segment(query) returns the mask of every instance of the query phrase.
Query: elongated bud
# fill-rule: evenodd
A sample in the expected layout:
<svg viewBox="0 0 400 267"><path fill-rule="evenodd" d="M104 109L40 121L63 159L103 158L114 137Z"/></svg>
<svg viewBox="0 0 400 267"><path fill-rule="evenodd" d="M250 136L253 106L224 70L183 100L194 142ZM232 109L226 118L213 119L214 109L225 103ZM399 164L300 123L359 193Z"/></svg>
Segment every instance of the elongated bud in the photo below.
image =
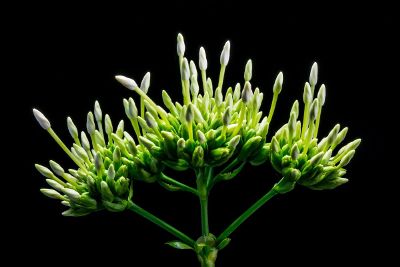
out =
<svg viewBox="0 0 400 267"><path fill-rule="evenodd" d="M145 115L145 120L147 124L150 128L157 128L157 126L158 126L156 121L154 117L149 113L151 112L146 112Z"/></svg>
<svg viewBox="0 0 400 267"><path fill-rule="evenodd" d="M194 75L195 79L197 79L198 75L196 66L193 60L190 60L190 76L193 77Z"/></svg>
<svg viewBox="0 0 400 267"><path fill-rule="evenodd" d="M77 139L78 137L78 132L77 128L70 117L68 117L67 120L67 124L68 130L70 134L73 139Z"/></svg>
<svg viewBox="0 0 400 267"><path fill-rule="evenodd" d="M41 188L43 189L40 189L41 194L42 193L46 196L50 198L55 199L64 200L65 198L58 192L52 189L47 189Z"/></svg>
<svg viewBox="0 0 400 267"><path fill-rule="evenodd" d="M281 72L280 71L276 78L273 88L273 93L275 94L279 94L281 92L283 83L283 73Z"/></svg>
<svg viewBox="0 0 400 267"><path fill-rule="evenodd" d="M68 196L68 198L69 198L74 201L78 201L80 197L80 194L76 191L72 189L68 188L64 188L63 191L64 194Z"/></svg>
<svg viewBox="0 0 400 267"><path fill-rule="evenodd" d="M141 82L140 88L143 92L147 94L150 84L150 72L147 72L144 76Z"/></svg>
<svg viewBox="0 0 400 267"><path fill-rule="evenodd" d="M303 95L303 102L306 104L311 103L313 97L312 94L310 85L307 81L305 84Z"/></svg>
<svg viewBox="0 0 400 267"><path fill-rule="evenodd" d="M113 127L112 122L109 115L107 113L105 116L105 130L108 135L110 135L113 131Z"/></svg>
<svg viewBox="0 0 400 267"><path fill-rule="evenodd" d="M202 131L198 130L197 129L196 135L197 133L197 139L199 140L200 144L203 144L207 142L207 141L206 137Z"/></svg>
<svg viewBox="0 0 400 267"><path fill-rule="evenodd" d="M181 74L182 80L189 80L190 76L190 71L188 62L187 58L184 58L182 63Z"/></svg>
<svg viewBox="0 0 400 267"><path fill-rule="evenodd" d="M207 78L207 83L208 91L210 95L211 98L213 94L213 84L211 78Z"/></svg>
<svg viewBox="0 0 400 267"><path fill-rule="evenodd" d="M242 101L246 104L250 102L253 96L253 92L252 91L250 82L245 82L245 83L242 93Z"/></svg>
<svg viewBox="0 0 400 267"><path fill-rule="evenodd" d="M114 197L109 187L108 188L108 184L104 181L101 181L100 185L101 189L101 192L102 198L105 198L103 199L111 202L114 198Z"/></svg>
<svg viewBox="0 0 400 267"><path fill-rule="evenodd" d="M37 164L35 164L35 167L39 172L40 173L47 178L51 178L54 177L54 174L47 168L41 165Z"/></svg>
<svg viewBox="0 0 400 267"><path fill-rule="evenodd" d="M323 157L325 153L323 152L321 152L317 154L310 159L310 161L311 165L315 166L315 165L319 164Z"/></svg>
<svg viewBox="0 0 400 267"><path fill-rule="evenodd" d="M345 166L350 162L354 155L355 154L355 150L350 150L341 160L339 164L339 167L343 167Z"/></svg>
<svg viewBox="0 0 400 267"><path fill-rule="evenodd" d="M231 139L227 144L227 147L232 150L234 150L239 143L241 138L240 135L237 135Z"/></svg>
<svg viewBox="0 0 400 267"><path fill-rule="evenodd" d="M139 139L142 145L143 143L144 147L148 149L149 150L150 150L156 145L153 142L146 138L142 136L140 136Z"/></svg>
<svg viewBox="0 0 400 267"><path fill-rule="evenodd" d="M117 136L121 138L123 137L124 127L124 122L122 119L117 126L116 132L115 132Z"/></svg>
<svg viewBox="0 0 400 267"><path fill-rule="evenodd" d="M84 131L82 131L81 134L81 142L82 146L86 151L90 150L90 143Z"/></svg>
<svg viewBox="0 0 400 267"><path fill-rule="evenodd" d="M102 111L99 103L96 99L94 107L94 113L96 121L102 121Z"/></svg>
<svg viewBox="0 0 400 267"><path fill-rule="evenodd" d="M318 112L319 107L319 103L318 99L314 99L314 100L311 105L310 110L310 121L312 121L316 119Z"/></svg>
<svg viewBox="0 0 400 267"><path fill-rule="evenodd" d="M320 163L324 164L328 163L332 155L332 149L329 149L324 155L322 159L322 162Z"/></svg>
<svg viewBox="0 0 400 267"><path fill-rule="evenodd" d="M187 111L186 109L185 119L187 123L189 123L193 121L194 116L193 105L190 103L188 106Z"/></svg>
<svg viewBox="0 0 400 267"><path fill-rule="evenodd" d="M322 84L318 92L318 93L317 97L319 101L321 106L323 106L325 102L326 96L326 88L324 84Z"/></svg>
<svg viewBox="0 0 400 267"><path fill-rule="evenodd" d="M293 160L297 160L300 154L300 151L297 144L298 143L294 144L291 150L291 157Z"/></svg>
<svg viewBox="0 0 400 267"><path fill-rule="evenodd" d="M269 126L268 120L267 116L265 116L259 125L258 129L256 133L256 134L264 138L265 138L268 132Z"/></svg>
<svg viewBox="0 0 400 267"><path fill-rule="evenodd" d="M92 112L89 112L87 116L87 120L86 124L87 130L90 135L94 134L95 130L96 130L95 126L94 117Z"/></svg>
<svg viewBox="0 0 400 267"><path fill-rule="evenodd" d="M202 147L201 146L197 146L194 151L192 157L192 165L195 167L199 167L203 166L204 162L204 151Z"/></svg>
<svg viewBox="0 0 400 267"><path fill-rule="evenodd" d="M115 165L111 164L110 165L107 172L107 175L112 181L115 177L115 171L114 166Z"/></svg>
<svg viewBox="0 0 400 267"><path fill-rule="evenodd" d="M256 136L252 137L248 140L245 143L242 148L238 157L240 159L244 159L248 157L258 148L262 138L261 136Z"/></svg>
<svg viewBox="0 0 400 267"><path fill-rule="evenodd" d="M64 170L59 164L52 160L49 161L51 169L53 170L56 175L61 176L64 174Z"/></svg>
<svg viewBox="0 0 400 267"><path fill-rule="evenodd" d="M272 152L277 153L279 153L280 149L279 143L275 136L274 136L271 141L271 146Z"/></svg>
<svg viewBox="0 0 400 267"><path fill-rule="evenodd" d="M333 141L332 146L335 147L341 143L345 138L347 134L348 130L348 127L346 127L342 129L337 135L336 139Z"/></svg>
<svg viewBox="0 0 400 267"><path fill-rule="evenodd" d="M133 99L131 98L129 98L129 112L133 118L136 118L138 115L138 111L135 103Z"/></svg>
<svg viewBox="0 0 400 267"><path fill-rule="evenodd" d="M113 161L116 163L120 162L121 158L121 151L119 147L118 146L114 149L113 154Z"/></svg>
<svg viewBox="0 0 400 267"><path fill-rule="evenodd" d="M225 111L223 115L223 123L225 126L229 125L229 124L231 120L231 112L229 106Z"/></svg>
<svg viewBox="0 0 400 267"><path fill-rule="evenodd" d="M230 43L228 40L225 44L223 49L221 53L220 59L220 63L221 65L225 65L226 66L228 64L230 56Z"/></svg>
<svg viewBox="0 0 400 267"><path fill-rule="evenodd" d="M46 179L46 182L53 188L58 191L62 192L62 191L64 188L64 186L63 186L57 182L51 179Z"/></svg>
<svg viewBox="0 0 400 267"><path fill-rule="evenodd" d="M136 155L138 152L135 141L134 140L129 133L125 132L124 131L124 135L127 141L128 141L127 146L128 152L134 155Z"/></svg>
<svg viewBox="0 0 400 267"><path fill-rule="evenodd" d="M184 39L181 33L179 33L177 37L177 53L179 57L182 57L184 55L185 51L185 46Z"/></svg>
<svg viewBox="0 0 400 267"><path fill-rule="evenodd" d="M115 79L121 84L125 87L129 89L129 90L133 90L138 87L138 86L134 80L121 75L117 75L116 77L115 75Z"/></svg>
<svg viewBox="0 0 400 267"><path fill-rule="evenodd" d="M297 99L293 104L291 110L290 114L293 114L291 113L295 114L295 120L297 120L299 113L299 103Z"/></svg>
<svg viewBox="0 0 400 267"><path fill-rule="evenodd" d="M295 135L296 133L296 115L295 113L291 113L290 116L289 121L287 126L288 128L288 133L291 140Z"/></svg>
<svg viewBox="0 0 400 267"><path fill-rule="evenodd" d="M250 58L247 62L245 67L244 78L245 81L250 81L252 77L252 61Z"/></svg>
<svg viewBox="0 0 400 267"><path fill-rule="evenodd" d="M318 64L315 62L314 62L311 69L310 73L309 82L311 86L315 86L317 84L318 78Z"/></svg>
<svg viewBox="0 0 400 267"><path fill-rule="evenodd" d="M237 83L234 90L233 97L233 101L236 102L240 99L241 93L241 85L238 83Z"/></svg>
<svg viewBox="0 0 400 267"><path fill-rule="evenodd" d="M40 126L44 129L47 130L51 128L51 125L49 121L41 112L36 109L33 109L33 113Z"/></svg>
<svg viewBox="0 0 400 267"><path fill-rule="evenodd" d="M349 143L345 146L340 149L337 154L342 154L340 153L346 152L351 150L355 150L360 144L361 143L361 139L357 139Z"/></svg>
<svg viewBox="0 0 400 267"><path fill-rule="evenodd" d="M202 47L200 47L199 54L199 69L203 71L207 70L208 64L206 56L205 49Z"/></svg>
<svg viewBox="0 0 400 267"><path fill-rule="evenodd" d="M177 144L178 149L183 150L185 148L186 144L185 140L183 138L179 138L181 139L178 139Z"/></svg>
<svg viewBox="0 0 400 267"><path fill-rule="evenodd" d="M199 86L197 80L198 79L194 77L196 76L191 76L191 81L190 90L193 98L196 98L199 92Z"/></svg>
<svg viewBox="0 0 400 267"><path fill-rule="evenodd" d="M94 155L94 159L95 167L97 171L100 171L103 166L103 161L101 155L99 153L95 153Z"/></svg>

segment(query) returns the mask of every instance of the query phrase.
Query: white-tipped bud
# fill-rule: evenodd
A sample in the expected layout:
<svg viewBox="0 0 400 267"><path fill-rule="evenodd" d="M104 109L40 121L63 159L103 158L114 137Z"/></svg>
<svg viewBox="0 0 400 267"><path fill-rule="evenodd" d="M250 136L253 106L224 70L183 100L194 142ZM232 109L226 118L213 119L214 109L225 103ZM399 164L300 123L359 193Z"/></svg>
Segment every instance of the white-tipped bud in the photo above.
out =
<svg viewBox="0 0 400 267"><path fill-rule="evenodd" d="M87 151L91 150L90 149L90 143L84 131L82 131L81 134L81 143L83 148Z"/></svg>
<svg viewBox="0 0 400 267"><path fill-rule="evenodd" d="M233 100L235 104L240 98L241 94L241 87L240 83L237 83L234 90L233 95Z"/></svg>
<svg viewBox="0 0 400 267"><path fill-rule="evenodd" d="M117 75L116 77L115 75L115 79L121 84L125 87L129 89L129 90L133 90L138 87L138 86L134 80L121 75Z"/></svg>
<svg viewBox="0 0 400 267"><path fill-rule="evenodd" d="M271 141L271 148L272 152L277 153L279 153L280 149L280 146L278 141L276 137L274 136Z"/></svg>
<svg viewBox="0 0 400 267"><path fill-rule="evenodd" d="M129 98L129 103L128 108L129 106L129 112L132 117L132 118L136 118L138 115L138 110L134 101L132 98Z"/></svg>
<svg viewBox="0 0 400 267"><path fill-rule="evenodd" d="M96 99L94 107L94 113L96 121L102 121L102 110L101 110L99 102Z"/></svg>
<svg viewBox="0 0 400 267"><path fill-rule="evenodd" d="M207 84L209 95L211 98L213 95L213 90L214 92L213 88L213 84L211 78L207 78Z"/></svg>
<svg viewBox="0 0 400 267"><path fill-rule="evenodd" d="M332 145L335 141L337 138L337 136L339 132L340 128L340 124L336 124L334 128L330 131L327 137L327 145L328 147Z"/></svg>
<svg viewBox="0 0 400 267"><path fill-rule="evenodd" d="M185 116L186 123L187 122L189 123L193 121L194 116L193 105L190 103L187 108Z"/></svg>
<svg viewBox="0 0 400 267"><path fill-rule="evenodd" d="M184 55L185 51L185 45L183 36L180 32L177 37L177 53L179 57L180 55L180 57Z"/></svg>
<svg viewBox="0 0 400 267"><path fill-rule="evenodd" d="M95 153L94 155L94 159L95 167L97 171L100 171L103 166L103 161L101 155L99 153Z"/></svg>
<svg viewBox="0 0 400 267"><path fill-rule="evenodd" d="M205 49L202 47L200 47L199 54L199 69L203 71L207 70L208 64L206 56Z"/></svg>
<svg viewBox="0 0 400 267"><path fill-rule="evenodd" d="M247 62L245 67L244 78L245 81L250 81L252 77L252 61L250 58Z"/></svg>
<svg viewBox="0 0 400 267"><path fill-rule="evenodd" d="M196 98L199 92L199 86L197 80L198 79L194 76L191 76L191 81L190 90L193 98Z"/></svg>
<svg viewBox="0 0 400 267"><path fill-rule="evenodd" d="M78 137L78 132L77 128L70 117L67 117L67 124L68 130L72 138L75 139Z"/></svg>
<svg viewBox="0 0 400 267"><path fill-rule="evenodd" d="M291 109L291 113L290 111L291 115L292 113L295 114L295 119L297 120L299 113L299 103L297 99L293 104Z"/></svg>
<svg viewBox="0 0 400 267"><path fill-rule="evenodd" d="M64 186L63 186L57 182L51 179L46 179L46 182L54 189L58 191L62 192L62 191L64 188Z"/></svg>
<svg viewBox="0 0 400 267"><path fill-rule="evenodd" d="M319 103L318 99L314 99L314 100L311 105L310 110L310 121L312 121L316 119L318 112L319 107Z"/></svg>
<svg viewBox="0 0 400 267"><path fill-rule="evenodd" d="M239 143L241 138L240 139L240 135L237 135L233 137L227 144L228 147L232 150L236 148L236 147Z"/></svg>
<svg viewBox="0 0 400 267"><path fill-rule="evenodd" d="M315 86L317 84L318 78L318 64L315 62L314 62L311 69L310 73L309 82L311 86Z"/></svg>
<svg viewBox="0 0 400 267"><path fill-rule="evenodd" d="M338 145L344 140L346 136L348 131L348 127L346 127L342 129L337 135L336 139L333 141L332 146L336 147Z"/></svg>
<svg viewBox="0 0 400 267"><path fill-rule="evenodd" d="M190 76L190 71L189 64L187 58L184 58L182 62L181 72L181 76L182 80L189 80Z"/></svg>
<svg viewBox="0 0 400 267"><path fill-rule="evenodd" d="M80 197L80 194L76 191L72 189L68 188L64 188L63 191L64 194L67 195L70 199L74 201L78 201Z"/></svg>
<svg viewBox="0 0 400 267"><path fill-rule="evenodd" d="M109 115L107 113L105 116L105 131L107 134L111 134L113 131L113 127L112 122Z"/></svg>
<svg viewBox="0 0 400 267"><path fill-rule="evenodd" d="M313 97L312 94L310 85L307 81L305 84L303 95L303 101L305 104L310 103L311 103Z"/></svg>
<svg viewBox="0 0 400 267"><path fill-rule="evenodd" d="M283 84L283 73L281 72L280 71L276 78L274 84L273 89L273 93L275 94L279 94L281 92Z"/></svg>
<svg viewBox="0 0 400 267"><path fill-rule="evenodd" d="M53 178L54 176L54 175L48 168L38 164L35 164L35 167L41 174L47 178Z"/></svg>
<svg viewBox="0 0 400 267"><path fill-rule="evenodd" d="M322 159L322 164L326 164L330 159L332 155L332 149L329 149L324 155Z"/></svg>
<svg viewBox="0 0 400 267"><path fill-rule="evenodd" d="M157 128L157 123L155 119L151 114L150 112L146 112L144 118L145 116L145 120L147 124L150 128Z"/></svg>
<svg viewBox="0 0 400 267"><path fill-rule="evenodd" d="M242 101L246 104L250 102L253 96L253 92L252 91L250 82L245 82L245 83L242 93Z"/></svg>
<svg viewBox="0 0 400 267"><path fill-rule="evenodd" d="M318 93L317 97L319 101L321 106L323 106L325 102L326 96L326 88L324 84L322 84L318 92Z"/></svg>
<svg viewBox="0 0 400 267"><path fill-rule="evenodd" d="M60 193L52 189L46 189L42 188L44 189L40 189L41 193L42 193L46 196L50 198L57 199L61 199L59 200L65 199Z"/></svg>
<svg viewBox="0 0 400 267"><path fill-rule="evenodd" d="M343 147L338 151L337 155L339 155L345 152L352 150L356 150L356 148L360 145L361 141L361 139L357 139L349 143Z"/></svg>
<svg viewBox="0 0 400 267"><path fill-rule="evenodd" d="M215 104L219 107L222 103L223 99L222 90L220 87L217 87L215 91Z"/></svg>
<svg viewBox="0 0 400 267"><path fill-rule="evenodd" d="M228 40L225 44L221 53L220 59L220 63L221 65L225 65L226 66L228 64L230 56L230 43Z"/></svg>
<svg viewBox="0 0 400 267"><path fill-rule="evenodd" d="M287 126L288 128L288 133L291 139L292 138L295 136L296 132L296 115L295 113L291 113L290 116Z"/></svg>
<svg viewBox="0 0 400 267"><path fill-rule="evenodd" d="M114 166L115 165L111 164L110 165L107 172L107 175L112 181L115 177L115 171Z"/></svg>
<svg viewBox="0 0 400 267"><path fill-rule="evenodd" d="M63 176L64 172L64 170L59 164L52 160L49 161L51 169L53 170L55 174L59 176Z"/></svg>
<svg viewBox="0 0 400 267"><path fill-rule="evenodd" d="M207 140L205 135L202 131L198 130L197 129L196 135L197 133L197 139L199 140L200 144L202 144L206 143Z"/></svg>
<svg viewBox="0 0 400 267"><path fill-rule="evenodd" d="M178 139L177 144L177 148L181 150L182 150L186 147L186 143L184 139L183 138L179 138L181 139Z"/></svg>
<svg viewBox="0 0 400 267"><path fill-rule="evenodd" d="M355 151L356 150L350 150L341 160L339 164L339 167L343 167L350 163L351 159L354 157Z"/></svg>
<svg viewBox="0 0 400 267"><path fill-rule="evenodd" d="M144 76L141 82L140 88L143 92L147 94L148 90L150 86L150 72L147 72Z"/></svg>
<svg viewBox="0 0 400 267"><path fill-rule="evenodd" d="M47 130L51 128L51 125L49 121L41 112L36 109L33 109L33 113L40 126L44 129Z"/></svg>
<svg viewBox="0 0 400 267"><path fill-rule="evenodd" d="M263 137L264 139L267 134L269 129L269 125L267 116L266 115L260 123L258 127L258 129L256 133L257 135Z"/></svg>
<svg viewBox="0 0 400 267"><path fill-rule="evenodd" d="M293 160L297 160L300 154L300 151L297 144L298 143L294 144L291 150L291 156Z"/></svg>
<svg viewBox="0 0 400 267"><path fill-rule="evenodd" d="M197 69L195 64L193 60L190 60L190 74L191 72L190 76L192 77L194 76L197 80L198 74Z"/></svg>
<svg viewBox="0 0 400 267"><path fill-rule="evenodd" d="M87 116L87 120L86 124L87 130L90 135L94 134L95 130L96 130L95 126L94 117L92 112L89 112Z"/></svg>
<svg viewBox="0 0 400 267"><path fill-rule="evenodd" d="M226 109L223 115L223 124L226 126L228 126L231 120L231 111L229 107L227 108Z"/></svg>
<svg viewBox="0 0 400 267"><path fill-rule="evenodd" d="M123 137L124 127L124 122L122 119L117 126L116 133L117 136L121 138Z"/></svg>

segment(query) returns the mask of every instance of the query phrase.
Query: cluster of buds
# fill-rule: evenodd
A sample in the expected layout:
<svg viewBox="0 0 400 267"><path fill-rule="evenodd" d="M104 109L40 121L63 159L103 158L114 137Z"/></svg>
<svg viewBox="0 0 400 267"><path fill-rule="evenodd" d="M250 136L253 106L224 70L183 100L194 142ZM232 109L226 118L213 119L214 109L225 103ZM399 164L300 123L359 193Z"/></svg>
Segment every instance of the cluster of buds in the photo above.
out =
<svg viewBox="0 0 400 267"><path fill-rule="evenodd" d="M325 102L326 92L325 84L321 84L316 98L314 100L314 90L317 83L318 67L316 63L314 63L311 70L309 82L305 83L303 98L304 106L303 121L298 120L299 114L299 102L296 100L293 104L288 122L276 132L272 139L270 146L270 159L272 166L284 177L275 186L275 190L281 193L285 193L290 191L294 188L296 183L315 190L333 189L347 182L349 180L343 177L346 173L345 166L352 160L356 150L362 139L357 139L340 148L334 155L335 150L342 142L347 134L348 128L346 127L341 130L339 124L335 125L326 137L319 140L317 136L321 115L322 108Z"/></svg>

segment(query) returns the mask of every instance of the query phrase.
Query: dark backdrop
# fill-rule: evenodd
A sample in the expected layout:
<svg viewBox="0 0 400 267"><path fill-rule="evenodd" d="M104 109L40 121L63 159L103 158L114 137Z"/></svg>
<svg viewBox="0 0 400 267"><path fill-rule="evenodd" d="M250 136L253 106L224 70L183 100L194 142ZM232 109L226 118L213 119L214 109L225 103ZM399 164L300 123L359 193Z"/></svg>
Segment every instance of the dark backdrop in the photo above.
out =
<svg viewBox="0 0 400 267"><path fill-rule="evenodd" d="M50 158L70 167L74 165L35 121L30 110L35 106L46 114L63 140L70 141L66 125L66 117L71 116L81 130L85 126L86 111L92 110L94 101L99 100L105 113L109 113L114 120L125 118L121 98L131 96L132 92L125 89L114 80L114 75L121 74L134 78L138 83L147 70L153 73L149 95L161 104L161 88L176 96L180 93L176 51L176 36L179 31L184 34L188 57L197 61L199 46L206 47L209 64L208 74L216 81L219 70L219 55L225 40L231 40L231 60L227 68L226 84L234 85L238 81L242 81L244 66L248 58L253 59L253 83L265 93L263 111L268 111L273 83L278 71L284 71L284 86L270 131L274 131L287 121L292 101L302 98L302 89L314 61L319 62L319 81L327 85L327 100L322 116L321 134L326 134L338 122L350 128L347 141L360 137L364 140L349 168L349 183L333 191L314 192L299 186L289 194L276 197L260 210L231 236L233 241L218 257L217 266L232 266L244 263L248 266L265 266L276 262L284 265L293 263L323 266L334 263L385 261L391 254L385 240L394 238L397 233L390 215L399 211L392 205L397 195L388 193L398 175L385 175L396 159L387 157L393 138L394 110L390 108L390 95L396 86L391 80L397 72L391 67L395 52L395 16L390 7L309 6L305 10L286 4L265 6L247 1L236 5L225 1L216 3L199 3L137 4L134 0L130 6L113 4L85 6L49 5L23 6L18 12L19 23L11 33L17 49L17 84L12 91L17 94L21 131L25 139L18 138L25 149L13 171L19 173L7 191L11 196L13 211L5 218L12 223L10 245L34 263L69 263L77 266L105 264L147 266L197 266L195 255L188 251L178 251L162 244L174 238L138 216L129 212L114 214L103 212L80 218L61 217L62 206L40 194L39 189L47 184L33 167L34 162L46 165ZM278 178L268 166L254 167L248 166L238 178L216 186L210 198L210 216L211 232L218 234L245 209L267 191ZM134 192L137 203L196 238L200 231L198 201L189 194L167 192L156 185L138 184ZM184 177L192 182L194 177ZM14 257L15 261L26 258Z"/></svg>

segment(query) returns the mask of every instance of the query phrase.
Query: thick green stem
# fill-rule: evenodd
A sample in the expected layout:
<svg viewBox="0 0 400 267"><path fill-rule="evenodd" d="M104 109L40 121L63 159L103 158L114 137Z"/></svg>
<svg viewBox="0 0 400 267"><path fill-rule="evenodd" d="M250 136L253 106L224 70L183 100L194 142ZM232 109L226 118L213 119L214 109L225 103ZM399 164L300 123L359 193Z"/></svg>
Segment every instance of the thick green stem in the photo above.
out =
<svg viewBox="0 0 400 267"><path fill-rule="evenodd" d="M130 201L128 205L128 209L140 215L170 233L181 240L183 242L192 247L194 247L195 243L195 241L183 233L164 221L160 219L154 215L140 207L136 204Z"/></svg>
<svg viewBox="0 0 400 267"><path fill-rule="evenodd" d="M204 198L200 198L201 212L201 219L202 231L202 235L205 236L209 234L208 216L208 197Z"/></svg>
<svg viewBox="0 0 400 267"><path fill-rule="evenodd" d="M246 220L257 210L278 193L278 192L274 190L274 188L271 189L271 190L262 197L248 209L241 215L230 225L226 228L224 232L217 238L217 244L226 238L231 234Z"/></svg>
<svg viewBox="0 0 400 267"><path fill-rule="evenodd" d="M201 220L202 236L206 236L209 234L208 213L208 195L207 182L209 178L212 173L208 168L204 168L204 169L198 171L197 174L197 180L196 178L197 185L197 189L199 197L200 202L201 216Z"/></svg>
<svg viewBox="0 0 400 267"><path fill-rule="evenodd" d="M164 181L170 184L178 187L184 191L186 191L192 193L196 195L198 195L198 194L197 190L189 186L174 179L168 176L163 173L161 173L160 178Z"/></svg>
<svg viewBox="0 0 400 267"><path fill-rule="evenodd" d="M272 101L271 105L267 119L267 122L270 123L272 119L275 109L279 94L275 94L274 92Z"/></svg>

